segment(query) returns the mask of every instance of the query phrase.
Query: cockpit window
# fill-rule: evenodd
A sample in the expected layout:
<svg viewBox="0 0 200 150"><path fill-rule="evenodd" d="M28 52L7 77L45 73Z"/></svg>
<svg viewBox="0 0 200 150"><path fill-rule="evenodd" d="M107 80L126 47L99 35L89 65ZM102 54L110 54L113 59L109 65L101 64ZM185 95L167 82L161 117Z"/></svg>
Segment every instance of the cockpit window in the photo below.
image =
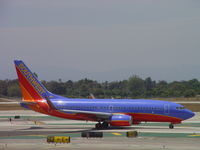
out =
<svg viewBox="0 0 200 150"><path fill-rule="evenodd" d="M185 107L176 107L176 109L181 110L185 109Z"/></svg>

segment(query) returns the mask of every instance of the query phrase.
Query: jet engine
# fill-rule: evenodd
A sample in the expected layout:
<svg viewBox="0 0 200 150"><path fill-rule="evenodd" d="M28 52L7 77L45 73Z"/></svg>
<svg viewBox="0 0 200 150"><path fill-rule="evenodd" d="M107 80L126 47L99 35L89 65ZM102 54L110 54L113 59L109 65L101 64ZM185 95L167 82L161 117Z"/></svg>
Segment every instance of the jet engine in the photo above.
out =
<svg viewBox="0 0 200 150"><path fill-rule="evenodd" d="M128 115L113 115L112 117L111 115L110 121L111 122L109 122L111 126L131 126L132 124L132 117Z"/></svg>

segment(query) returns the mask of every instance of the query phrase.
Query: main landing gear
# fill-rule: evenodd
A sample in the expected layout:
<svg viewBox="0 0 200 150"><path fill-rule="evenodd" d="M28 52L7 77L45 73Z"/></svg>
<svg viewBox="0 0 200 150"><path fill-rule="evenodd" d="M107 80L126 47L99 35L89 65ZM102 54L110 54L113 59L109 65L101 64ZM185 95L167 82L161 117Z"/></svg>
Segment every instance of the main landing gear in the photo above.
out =
<svg viewBox="0 0 200 150"><path fill-rule="evenodd" d="M103 121L105 122L102 123L100 122L95 125L95 128L98 129L104 129L108 128L109 125L108 122Z"/></svg>
<svg viewBox="0 0 200 150"><path fill-rule="evenodd" d="M170 130L171 129L175 128L174 127L174 126L171 122L169 125Z"/></svg>

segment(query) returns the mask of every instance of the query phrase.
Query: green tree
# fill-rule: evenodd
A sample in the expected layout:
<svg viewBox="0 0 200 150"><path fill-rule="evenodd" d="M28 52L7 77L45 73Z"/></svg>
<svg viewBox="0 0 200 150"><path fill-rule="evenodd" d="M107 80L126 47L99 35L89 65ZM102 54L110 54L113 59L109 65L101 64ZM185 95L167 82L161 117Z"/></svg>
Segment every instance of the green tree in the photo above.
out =
<svg viewBox="0 0 200 150"><path fill-rule="evenodd" d="M36 72L33 72L33 74L37 79L38 77L38 76Z"/></svg>
<svg viewBox="0 0 200 150"><path fill-rule="evenodd" d="M7 90L8 96L11 97L21 97L21 92L19 88L19 85L18 84L14 84L10 86L9 86Z"/></svg>
<svg viewBox="0 0 200 150"><path fill-rule="evenodd" d="M144 81L139 77L135 75L131 77L130 77L128 81L128 86L129 92L132 97L136 97L144 95L145 86L144 85Z"/></svg>
<svg viewBox="0 0 200 150"><path fill-rule="evenodd" d="M48 90L52 92L53 93L57 94L64 95L66 94L66 90L65 85L64 83L59 83L56 81L51 81L46 84Z"/></svg>
<svg viewBox="0 0 200 150"><path fill-rule="evenodd" d="M174 97L178 97L182 96L186 89L185 85L180 82L175 81L171 83L168 85L169 96Z"/></svg>
<svg viewBox="0 0 200 150"><path fill-rule="evenodd" d="M195 90L191 89L187 89L184 94L184 97L194 97L196 94Z"/></svg>
<svg viewBox="0 0 200 150"><path fill-rule="evenodd" d="M7 88L8 84L7 84L6 80L0 80L0 97L5 96L7 96Z"/></svg>
<svg viewBox="0 0 200 150"><path fill-rule="evenodd" d="M146 78L144 82L145 88L145 94L147 97L152 96L152 90L155 86L155 82L152 81L151 77L147 77L149 78Z"/></svg>

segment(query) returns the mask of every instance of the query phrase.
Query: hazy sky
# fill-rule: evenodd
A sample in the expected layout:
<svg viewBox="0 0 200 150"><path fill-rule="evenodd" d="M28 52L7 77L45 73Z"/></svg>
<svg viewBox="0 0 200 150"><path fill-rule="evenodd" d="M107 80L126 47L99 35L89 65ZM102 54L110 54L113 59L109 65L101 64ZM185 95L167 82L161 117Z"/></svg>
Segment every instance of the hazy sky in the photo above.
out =
<svg viewBox="0 0 200 150"><path fill-rule="evenodd" d="M11 79L16 78L16 75L13 63L13 59L22 59L32 70L38 74L40 79L51 80L58 80L60 77L63 81L70 80L78 80L86 77L91 79L103 81L108 80L110 81L126 79L131 75L135 74L145 78L149 76L156 80L188 80L194 78L200 79L200 0L0 0L0 79Z"/></svg>

